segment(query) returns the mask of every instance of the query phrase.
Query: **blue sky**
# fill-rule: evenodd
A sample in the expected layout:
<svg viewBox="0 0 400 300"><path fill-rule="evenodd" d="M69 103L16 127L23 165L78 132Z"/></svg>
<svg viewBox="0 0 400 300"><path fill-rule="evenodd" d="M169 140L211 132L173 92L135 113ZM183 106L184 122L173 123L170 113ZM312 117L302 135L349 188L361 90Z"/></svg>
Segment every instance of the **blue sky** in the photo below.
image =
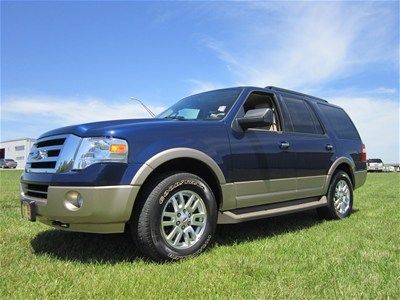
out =
<svg viewBox="0 0 400 300"><path fill-rule="evenodd" d="M157 113L186 95L215 88L239 85L275 85L313 94L343 106L353 118L365 142L370 157L381 157L388 162L399 162L399 2L152 2L11 2L1 1L1 141L24 136L35 137L52 128L88 121L148 116L142 108L128 99L133 96L139 97Z"/></svg>

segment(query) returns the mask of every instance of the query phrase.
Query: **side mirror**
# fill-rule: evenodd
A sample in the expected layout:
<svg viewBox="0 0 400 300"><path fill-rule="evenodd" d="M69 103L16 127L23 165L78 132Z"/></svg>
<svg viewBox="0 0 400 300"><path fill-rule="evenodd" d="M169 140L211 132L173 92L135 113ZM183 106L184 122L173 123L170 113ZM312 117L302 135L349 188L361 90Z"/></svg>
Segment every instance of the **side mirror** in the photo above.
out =
<svg viewBox="0 0 400 300"><path fill-rule="evenodd" d="M248 128L257 127L262 127L271 126L273 123L273 112L271 108L261 108L257 109L254 109L247 111L243 118L237 118L237 120L239 124L243 130L247 130Z"/></svg>

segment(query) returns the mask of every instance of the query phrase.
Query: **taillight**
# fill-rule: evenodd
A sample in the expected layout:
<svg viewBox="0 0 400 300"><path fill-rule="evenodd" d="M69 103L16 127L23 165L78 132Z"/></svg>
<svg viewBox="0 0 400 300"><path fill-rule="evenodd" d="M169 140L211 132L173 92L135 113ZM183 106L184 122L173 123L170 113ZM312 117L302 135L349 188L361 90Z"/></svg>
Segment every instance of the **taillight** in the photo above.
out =
<svg viewBox="0 0 400 300"><path fill-rule="evenodd" d="M366 162L367 160L367 154L365 144L362 144L361 151L361 161Z"/></svg>

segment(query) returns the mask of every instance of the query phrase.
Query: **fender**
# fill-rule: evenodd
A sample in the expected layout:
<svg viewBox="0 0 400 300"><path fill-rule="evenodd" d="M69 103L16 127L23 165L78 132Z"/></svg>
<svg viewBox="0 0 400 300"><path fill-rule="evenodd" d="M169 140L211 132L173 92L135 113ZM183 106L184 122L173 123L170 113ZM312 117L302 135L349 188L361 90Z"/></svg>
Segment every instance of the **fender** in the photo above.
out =
<svg viewBox="0 0 400 300"><path fill-rule="evenodd" d="M352 174L349 174L351 179L354 180L355 166L354 162L350 159L346 157L338 157L331 166L328 172L325 184L325 192L327 192L332 176L336 170L339 165L343 163L349 165L352 172Z"/></svg>
<svg viewBox="0 0 400 300"><path fill-rule="evenodd" d="M214 173L219 182L220 186L226 183L226 180L224 175L217 163L209 156L203 152L190 148L173 148L161 152L155 155L146 161L138 171L133 178L131 182L131 185L141 186L152 172L152 171L164 163L171 160L179 158L192 158L200 161L206 164Z"/></svg>

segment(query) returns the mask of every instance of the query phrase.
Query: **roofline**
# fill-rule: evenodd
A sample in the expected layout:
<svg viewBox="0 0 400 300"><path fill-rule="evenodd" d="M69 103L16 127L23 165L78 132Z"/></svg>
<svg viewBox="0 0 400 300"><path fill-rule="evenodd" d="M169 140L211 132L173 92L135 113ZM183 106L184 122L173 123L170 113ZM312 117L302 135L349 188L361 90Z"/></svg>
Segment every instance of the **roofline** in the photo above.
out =
<svg viewBox="0 0 400 300"><path fill-rule="evenodd" d="M291 90L281 88L273 86L268 86L264 88L266 89L270 89L271 90L284 92L294 94L301 96L307 97L313 100L315 100L321 102L328 103L328 101L317 97L302 93Z"/></svg>
<svg viewBox="0 0 400 300"><path fill-rule="evenodd" d="M198 93L189 95L188 97L199 94L213 91L217 91L229 89L253 89L268 90L282 92L293 94L300 96L307 97L308 99L320 102L332 104L326 100L313 96L295 91L278 87L273 86L269 86L262 88L263 87L251 86L237 86L235 87L229 87L211 90Z"/></svg>
<svg viewBox="0 0 400 300"><path fill-rule="evenodd" d="M36 141L36 139L32 138L25 137L23 138L19 138L10 140L0 141L0 143L4 143L18 141L26 140L31 141Z"/></svg>

